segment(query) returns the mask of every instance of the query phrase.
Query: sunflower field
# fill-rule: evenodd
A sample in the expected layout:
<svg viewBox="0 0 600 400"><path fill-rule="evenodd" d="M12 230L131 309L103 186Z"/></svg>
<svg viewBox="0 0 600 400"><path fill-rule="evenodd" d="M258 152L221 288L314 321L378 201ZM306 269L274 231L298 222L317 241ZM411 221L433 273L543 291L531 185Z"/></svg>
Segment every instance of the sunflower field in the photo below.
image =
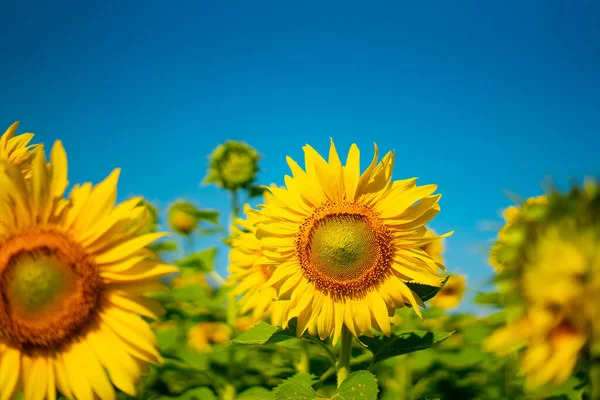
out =
<svg viewBox="0 0 600 400"><path fill-rule="evenodd" d="M468 287L466 277L444 264L444 243L454 232L435 232L427 225L441 210L436 184L419 185L413 177L392 178L395 152L386 152L380 160L377 145L368 167L360 171L360 149L352 144L343 162L332 140L326 158L307 145L304 166L288 157L283 187L256 182L261 157L256 149L243 142L227 141L212 152L204 182L229 192L231 215L224 216L181 199L163 211L139 196L116 204L118 168L100 183L73 183L69 192L67 152L57 140L48 154L32 133L17 134L17 122L2 135L0 145L0 399L268 400L541 399L600 399L600 187L593 178L573 185L567 193L552 189L542 196L527 199L503 211L505 222L488 252L494 291ZM475 302L489 311L483 316L456 310L467 290L476 291ZM229 250L228 276L220 276L215 265L219 245ZM198 238L213 245L198 251L193 245Z"/></svg>

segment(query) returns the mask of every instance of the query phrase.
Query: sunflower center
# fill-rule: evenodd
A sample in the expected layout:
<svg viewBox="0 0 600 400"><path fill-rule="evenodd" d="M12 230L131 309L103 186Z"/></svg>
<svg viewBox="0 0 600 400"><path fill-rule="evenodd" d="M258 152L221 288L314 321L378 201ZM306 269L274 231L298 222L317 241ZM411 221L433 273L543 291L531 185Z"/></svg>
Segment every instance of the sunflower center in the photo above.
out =
<svg viewBox="0 0 600 400"><path fill-rule="evenodd" d="M358 278L366 271L377 257L379 249L375 235L369 223L364 217L355 215L333 215L323 220L314 229L310 254L311 264L318 267L322 272L333 279L344 281Z"/></svg>
<svg viewBox="0 0 600 400"><path fill-rule="evenodd" d="M330 202L316 209L312 216L307 219L301 227L296 245L297 256L304 273L315 285L319 290L340 296L359 295L376 286L389 271L393 250L391 236L388 230L377 215L368 207L347 202Z"/></svg>
<svg viewBox="0 0 600 400"><path fill-rule="evenodd" d="M7 239L0 247L0 336L7 338L12 344L24 350L45 349L52 349L67 343L70 338L90 322L98 303L99 287L99 279L95 266L83 250L62 233L50 230L33 230Z"/></svg>
<svg viewBox="0 0 600 400"><path fill-rule="evenodd" d="M38 257L31 253L24 253L15 265L7 277L8 296L13 300L14 307L22 310L23 312L31 314L42 312L53 305L60 300L61 296L67 294L72 288L75 278L71 269L52 258L44 256Z"/></svg>
<svg viewBox="0 0 600 400"><path fill-rule="evenodd" d="M251 155L245 152L234 151L230 151L224 164L222 165L221 172L225 181L234 184L242 183L251 179L255 173L255 162Z"/></svg>

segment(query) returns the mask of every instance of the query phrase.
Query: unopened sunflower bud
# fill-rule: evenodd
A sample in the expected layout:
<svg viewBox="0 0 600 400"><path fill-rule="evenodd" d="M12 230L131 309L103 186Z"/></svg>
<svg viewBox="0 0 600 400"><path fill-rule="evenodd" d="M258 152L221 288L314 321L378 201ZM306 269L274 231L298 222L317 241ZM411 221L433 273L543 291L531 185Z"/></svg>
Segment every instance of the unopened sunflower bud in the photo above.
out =
<svg viewBox="0 0 600 400"><path fill-rule="evenodd" d="M258 163L260 156L255 149L243 142L232 141L228 141L217 147L210 156L209 172L205 178L203 183L213 183L227 190L234 190L246 188L254 181L259 170Z"/></svg>
<svg viewBox="0 0 600 400"><path fill-rule="evenodd" d="M198 214L199 210L191 203L184 201L178 201L172 205L169 211L169 226L173 231L186 236L195 230L199 223L200 219Z"/></svg>

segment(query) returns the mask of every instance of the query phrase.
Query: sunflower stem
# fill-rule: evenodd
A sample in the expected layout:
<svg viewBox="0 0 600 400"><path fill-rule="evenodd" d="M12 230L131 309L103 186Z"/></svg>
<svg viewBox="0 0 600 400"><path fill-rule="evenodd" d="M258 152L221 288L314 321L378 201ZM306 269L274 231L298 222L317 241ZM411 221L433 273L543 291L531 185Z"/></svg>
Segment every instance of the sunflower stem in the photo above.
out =
<svg viewBox="0 0 600 400"><path fill-rule="evenodd" d="M297 372L301 374L304 373L309 373L310 371L310 361L308 355L308 349L307 342L303 341L300 341L300 357L295 366L296 366Z"/></svg>
<svg viewBox="0 0 600 400"><path fill-rule="evenodd" d="M226 301L226 321L234 334L236 330L235 328L236 314L237 313L236 306L236 297L234 293L233 288L229 288L227 292ZM229 226L230 230L239 214L238 194L236 190L231 190L231 208L232 212L230 217ZM236 367L235 362L235 351L233 346L230 346L228 352L229 365L228 366L228 376L230 383L235 380Z"/></svg>
<svg viewBox="0 0 600 400"><path fill-rule="evenodd" d="M337 364L337 383L339 388L344 380L349 376L350 372L350 360L351 356L352 344L353 337L350 331L343 325L341 337L341 344L340 353Z"/></svg>

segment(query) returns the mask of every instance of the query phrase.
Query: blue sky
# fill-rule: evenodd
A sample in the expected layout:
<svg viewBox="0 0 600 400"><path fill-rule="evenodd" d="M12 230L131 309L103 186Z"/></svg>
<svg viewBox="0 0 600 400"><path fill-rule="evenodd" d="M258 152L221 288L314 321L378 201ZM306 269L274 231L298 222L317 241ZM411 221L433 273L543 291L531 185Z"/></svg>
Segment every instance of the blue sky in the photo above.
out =
<svg viewBox="0 0 600 400"><path fill-rule="evenodd" d="M553 1L517 1L491 2L301 1L143 2L122 1L90 2L10 2L2 6L0 84L0 125L21 120L21 132L30 131L49 146L54 139L62 139L68 152L71 182L100 181L115 167L122 168L119 198L141 194L163 207L182 197L204 207L226 211L227 194L211 187L200 187L210 151L227 139L245 140L263 154L259 182L282 184L287 170L285 155L302 160L302 146L307 143L324 153L332 136L344 157L351 143L360 145L364 166L372 156L373 141L384 151L396 149L395 179L417 176L420 183L438 183L442 210L430 226L439 231L455 230L456 234L446 241L448 270L467 273L474 287L492 275L482 251L495 233L481 230L482 221L500 221L498 211L512 203L503 192L506 188L525 196L541 194L540 183L549 175L563 188L570 177L580 180L587 174L598 175L600 139L600 2L583 0L575 2ZM222 248L218 270L224 273L227 256Z"/></svg>

